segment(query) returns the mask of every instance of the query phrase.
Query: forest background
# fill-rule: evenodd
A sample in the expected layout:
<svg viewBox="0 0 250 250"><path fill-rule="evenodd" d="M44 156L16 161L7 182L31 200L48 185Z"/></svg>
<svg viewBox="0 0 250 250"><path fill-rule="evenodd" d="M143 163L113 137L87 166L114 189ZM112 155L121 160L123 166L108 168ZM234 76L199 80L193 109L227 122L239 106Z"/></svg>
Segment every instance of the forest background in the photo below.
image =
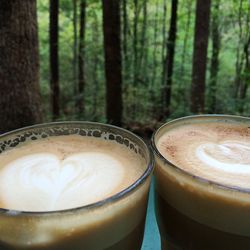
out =
<svg viewBox="0 0 250 250"><path fill-rule="evenodd" d="M40 92L36 99L42 99L32 112L41 113L37 119L29 119L32 115L28 115L25 122L18 123L11 116L2 119L1 132L18 127L42 121L85 120L113 123L137 131L153 131L159 124L168 120L186 115L207 113L228 114L250 116L250 2L246 0L145 0L65 0L35 1L8 1L19 2L16 19L20 15L24 2L33 2L34 6L30 9L33 20L37 18L37 27L34 32L38 32L39 55L38 62L39 77L32 82L39 82L39 88L33 89L31 93ZM10 99L6 100L6 94L2 90L0 102L3 117L14 112L10 110ZM10 77L0 70L0 84L2 89ZM0 65L9 63L3 59L0 53ZM13 119L11 123L16 125L6 125L5 119ZM11 28L1 24L0 30ZM6 51L7 42L0 50ZM15 98L22 98L19 92ZM0 10L0 18L5 15ZM20 106L15 103L15 111ZM30 53L36 53L30 48ZM26 118L22 116L19 121ZM26 25L29 25L29 18Z"/></svg>

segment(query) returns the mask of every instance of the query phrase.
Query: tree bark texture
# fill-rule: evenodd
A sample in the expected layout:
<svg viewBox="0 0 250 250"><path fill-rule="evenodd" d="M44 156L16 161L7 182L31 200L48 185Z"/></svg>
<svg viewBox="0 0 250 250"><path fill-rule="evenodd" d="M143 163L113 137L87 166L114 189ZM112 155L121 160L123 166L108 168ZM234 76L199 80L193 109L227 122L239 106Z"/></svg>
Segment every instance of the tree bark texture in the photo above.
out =
<svg viewBox="0 0 250 250"><path fill-rule="evenodd" d="M250 83L250 35L249 33L249 37L244 47L245 57L245 75L244 73L245 79L245 84L240 93L240 98L244 99L246 96L247 88L249 87Z"/></svg>
<svg viewBox="0 0 250 250"><path fill-rule="evenodd" d="M78 77L77 73L78 61L78 50L77 31L77 0L72 0L73 4L73 39L74 37L73 44L73 60L72 64L73 68L73 92L74 90L73 94L75 101L75 106L77 109L78 100L79 102L78 84Z"/></svg>
<svg viewBox="0 0 250 250"><path fill-rule="evenodd" d="M240 75L238 77L239 79L237 91L238 91L237 95L238 101L237 99L238 106L237 110L241 113L245 112L244 111L245 104L245 100L247 93L248 88L250 84L250 5L248 5L247 13L245 20L245 33L244 37L242 36L243 24L243 22L240 26L240 30L241 30L240 34L242 39L243 46L240 67L240 72L239 70ZM239 16L239 25L241 21L242 16ZM240 42L239 40L239 44L238 49L240 46ZM239 14L242 12L241 10Z"/></svg>
<svg viewBox="0 0 250 250"><path fill-rule="evenodd" d="M123 21L122 19L123 29L123 40L122 38L123 44L123 60L125 68L125 75L128 68L127 66L128 60L128 48L127 44L128 26L128 21L127 4L127 0L122 0L122 13Z"/></svg>
<svg viewBox="0 0 250 250"><path fill-rule="evenodd" d="M106 113L108 122L116 125L120 126L122 122L122 83L121 60L120 29L120 1L116 0L102 0L103 10L103 22L104 40L105 62L106 88Z"/></svg>
<svg viewBox="0 0 250 250"><path fill-rule="evenodd" d="M141 30L140 45L139 69L138 69L140 77L142 82L145 83L144 78L145 77L144 70L145 70L147 65L146 65L148 49L147 44L147 19L148 15L147 6L147 0L144 0L142 4L143 4L142 8L143 12L142 26Z"/></svg>
<svg viewBox="0 0 250 250"><path fill-rule="evenodd" d="M138 65L139 59L139 55L138 51L139 47L138 45L139 41L138 31L138 24L140 12L139 5L139 0L133 0L134 11L133 22L133 45L132 43L133 51L133 65L132 63L133 69L133 87L132 92L133 100L131 116L132 119L135 119L138 111L138 92L139 72L139 63Z"/></svg>
<svg viewBox="0 0 250 250"><path fill-rule="evenodd" d="M86 0L81 0L80 5L80 11L79 40L79 46L78 65L78 87L79 93L78 110L79 114L84 114L84 98L85 80L84 60L85 56L85 36L86 16Z"/></svg>
<svg viewBox="0 0 250 250"><path fill-rule="evenodd" d="M133 48L134 58L133 65L134 71L133 75L134 79L133 78L134 84L134 86L137 86L138 74L138 29L139 11L138 0L133 0L134 4L134 12L133 29ZM136 100L136 95L134 97Z"/></svg>
<svg viewBox="0 0 250 250"><path fill-rule="evenodd" d="M154 27L153 42L154 46L152 56L152 74L150 86L150 90L152 93L153 94L153 89L155 86L156 74L157 62L158 64L157 57L157 39L159 34L158 33L159 29L158 25L159 19L158 21L159 13L159 1L157 0L155 6L154 23ZM152 101L154 98L152 95Z"/></svg>
<svg viewBox="0 0 250 250"><path fill-rule="evenodd" d="M160 115L161 117L161 111L159 103L161 103L161 98L158 99L157 93L155 90L157 89L156 85L157 72L156 70L158 66L157 53L157 47L158 43L157 40L159 33L159 0L156 0L154 13L153 24L154 29L153 36L152 61L151 66L152 69L149 75L150 76L148 89L150 102L153 104L150 112L153 117L158 117L156 118L157 120ZM156 112L157 109L160 112Z"/></svg>
<svg viewBox="0 0 250 250"><path fill-rule="evenodd" d="M245 61L244 76L243 75L244 81L243 79L244 84L240 87L239 94L239 98L242 100L246 98L247 88L249 87L250 83L250 35L249 33L249 37L244 46Z"/></svg>
<svg viewBox="0 0 250 250"><path fill-rule="evenodd" d="M210 80L208 98L209 98L208 109L209 113L215 113L216 111L216 102L217 82L217 77L219 69L219 57L220 43L219 22L219 12L220 0L216 0L215 3L213 10L211 27L212 45L212 54L210 70Z"/></svg>
<svg viewBox="0 0 250 250"><path fill-rule="evenodd" d="M236 106L237 104L237 100L239 96L239 90L241 83L241 75L243 67L243 62L244 58L242 53L242 49L243 31L243 26L242 22L243 16L243 0L239 0L238 18L236 19L238 20L239 32L238 44L236 52L236 56L235 69L236 69L235 76L233 92L233 96L236 102Z"/></svg>
<svg viewBox="0 0 250 250"><path fill-rule="evenodd" d="M38 41L36 4L35 0L26 1L20 0L1 0L0 5L0 88L0 133L41 122L42 118L41 102L39 90L39 62Z"/></svg>
<svg viewBox="0 0 250 250"><path fill-rule="evenodd" d="M59 68L58 49L59 45L58 32L58 21L59 1L57 0L50 0L50 16L49 29L50 51L50 84L51 98L51 102L52 114L53 120L55 120L59 117L60 113L60 97L59 76Z"/></svg>
<svg viewBox="0 0 250 250"><path fill-rule="evenodd" d="M167 35L166 28L167 24L166 26L167 14L167 0L163 0L163 4L162 8L163 7L162 28L162 34L163 38L162 45L162 49L161 53L162 57L163 73L164 71L165 65L164 66L165 61L165 57L166 43L167 37L166 33ZM162 79L162 84L163 82L163 77ZM165 74L161 74L163 75Z"/></svg>
<svg viewBox="0 0 250 250"><path fill-rule="evenodd" d="M98 100L100 89L99 79L98 75L98 71L100 68L99 54L97 53L95 53L92 59L93 63L91 64L93 65L92 68L91 73L93 81L93 87L94 91L93 98L93 107L92 116L93 121L98 121L98 116L102 111L98 106L99 103ZM92 31L92 40L91 40L93 44L100 44L99 37L100 39L99 33L100 35L99 24L97 17L95 17L95 21L91 23L93 24L91 25Z"/></svg>
<svg viewBox="0 0 250 250"><path fill-rule="evenodd" d="M187 18L185 26L185 35L183 41L183 47L181 55L181 59L180 74L180 78L182 82L185 75L185 64L186 60L187 46L189 38L190 25L191 21L192 7L192 0L188 0L186 3L187 13Z"/></svg>
<svg viewBox="0 0 250 250"><path fill-rule="evenodd" d="M191 97L191 111L194 113L201 113L204 111L205 95L205 83L206 73L207 57L207 53L209 30L210 9L211 1L209 0L197 0L196 5L196 9L195 32L194 42L193 59L192 74Z"/></svg>
<svg viewBox="0 0 250 250"><path fill-rule="evenodd" d="M248 34L248 38L246 41L244 45L244 50L245 62L243 75L241 83L239 89L239 105L238 109L240 113L243 113L245 104L245 100L247 93L248 88L250 84L250 33ZM249 24L249 21L248 22Z"/></svg>
<svg viewBox="0 0 250 250"><path fill-rule="evenodd" d="M163 73L164 74L163 79L163 109L163 113L164 117L168 117L170 113L171 94L172 86L172 82L173 68L174 62L175 46L177 27L177 16L178 4L178 0L172 0L171 13L171 18L168 36L166 47L167 47L167 51Z"/></svg>

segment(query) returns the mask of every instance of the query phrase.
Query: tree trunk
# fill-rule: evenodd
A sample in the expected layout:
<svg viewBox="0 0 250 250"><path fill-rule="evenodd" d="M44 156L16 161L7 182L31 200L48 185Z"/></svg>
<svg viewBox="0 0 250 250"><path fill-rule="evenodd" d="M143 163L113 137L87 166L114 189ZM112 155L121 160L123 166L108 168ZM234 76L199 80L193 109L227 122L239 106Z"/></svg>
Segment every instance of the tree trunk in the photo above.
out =
<svg viewBox="0 0 250 250"><path fill-rule="evenodd" d="M147 48L146 46L147 38L146 34L147 30L147 15L148 17L147 8L147 0L144 0L143 3L143 8L142 6L143 12L142 28L141 30L140 47L139 69L138 69L140 76L143 80L142 80L144 84L144 80L145 74L143 70L144 60L145 59L147 58Z"/></svg>
<svg viewBox="0 0 250 250"><path fill-rule="evenodd" d="M60 96L59 77L59 73L58 52L58 16L59 4L58 0L50 0L50 18L49 29L50 51L50 82L51 100L52 114L53 120L55 120L59 117L60 113Z"/></svg>
<svg viewBox="0 0 250 250"><path fill-rule="evenodd" d="M122 121L122 84L121 61L120 33L120 0L102 0L103 10L103 22L104 40L105 62L106 86L106 113L108 122L116 125L121 127Z"/></svg>
<svg viewBox="0 0 250 250"><path fill-rule="evenodd" d="M250 5L248 5L247 15L246 22L246 39L244 45L245 66L244 71L244 75L243 80L244 78L244 83L242 87L241 86L239 95L241 100L244 101L245 97L246 99L247 90L250 84ZM244 105L242 105L242 109L239 111L243 112L244 110Z"/></svg>
<svg viewBox="0 0 250 250"><path fill-rule="evenodd" d="M193 4L194 4L193 0L187 0L185 3L186 11L187 11L185 23L185 33L183 41L183 45L181 55L180 57L181 59L179 75L178 84L176 90L178 93L178 97L176 101L181 104L181 103L185 103L185 104L189 103L189 99L190 97L188 89L189 88L188 84L186 84L189 79L189 70L186 70L187 65L191 64L189 63L186 65L187 54L188 56L190 49L189 45L190 37L191 18L193 13Z"/></svg>
<svg viewBox="0 0 250 250"><path fill-rule="evenodd" d="M123 27L123 58L125 69L125 77L126 75L127 65L128 61L128 57L127 40L128 26L128 22L127 5L127 0L122 0L122 4L123 22L122 21Z"/></svg>
<svg viewBox="0 0 250 250"><path fill-rule="evenodd" d="M244 50L245 62L243 78L240 85L239 90L239 101L240 101L238 110L239 110L240 113L243 113L244 109L244 104L247 92L248 87L250 84L250 34L249 32L248 37L244 45ZM247 24L249 25L250 24L249 17L248 15L248 20ZM247 31L250 32L250 30ZM249 12L250 14L250 11Z"/></svg>
<svg viewBox="0 0 250 250"><path fill-rule="evenodd" d="M78 58L77 53L78 46L77 35L77 0L73 0L73 35L74 39L73 46L73 79L74 93L73 93L75 100L75 107L77 107L78 106L79 96L77 80L77 69L78 61L77 63Z"/></svg>
<svg viewBox="0 0 250 250"><path fill-rule="evenodd" d="M138 30L139 10L139 0L133 0L134 8L133 27L133 65L132 63L133 69L133 85L132 89L133 103L132 107L131 118L134 120L136 118L138 111L138 96L137 98L138 92L138 82L139 78L138 74L139 70L139 62L138 43Z"/></svg>
<svg viewBox="0 0 250 250"><path fill-rule="evenodd" d="M98 117L100 117L100 113L102 113L102 110L98 107L99 93L100 85L99 87L98 69L100 64L99 59L99 54L97 53L96 52L92 58L92 68L91 72L93 81L93 92L94 90L93 97L93 105L92 117L93 121L98 121ZM100 44L99 39L100 30L99 29L99 23L96 14L94 15L94 19L91 26L92 32L92 43L95 44Z"/></svg>
<svg viewBox="0 0 250 250"><path fill-rule="evenodd" d="M123 95L126 99L130 95L130 91L129 91L131 75L132 63L131 57L129 57L130 47L132 46L129 46L130 41L129 36L130 35L129 30L129 16L128 18L129 10L128 12L129 5L128 7L129 2L126 0L122 0L122 41L121 39L122 45L122 67L123 85L122 89ZM131 106L131 102L129 105L125 105L124 108L124 112L125 118L129 112L130 115L131 113L132 112L128 111L132 105Z"/></svg>
<svg viewBox="0 0 250 250"><path fill-rule="evenodd" d="M167 51L164 68L163 75L164 73L163 80L163 113L164 117L168 117L170 113L171 94L172 84L173 67L174 61L175 46L177 27L177 16L178 4L178 0L172 0L171 13L171 18L170 25L167 42L166 47L167 47Z"/></svg>
<svg viewBox="0 0 250 250"><path fill-rule="evenodd" d="M41 122L42 118L41 103L39 91L39 63L38 40L37 24L36 5L36 0L28 1L18 0L14 1L2 0L0 2L0 86L0 133Z"/></svg>
<svg viewBox="0 0 250 250"><path fill-rule="evenodd" d="M86 0L81 0L80 5L80 23L79 28L79 46L78 65L78 88L79 92L78 109L79 115L83 115L84 113L85 106L84 105L84 91L86 83L85 82L85 72L84 68L85 42L85 36L86 16Z"/></svg>
<svg viewBox="0 0 250 250"><path fill-rule="evenodd" d="M187 16L185 30L185 35L183 41L183 47L181 55L181 59L180 74L180 81L182 82L184 78L185 74L185 65L186 59L187 45L189 38L189 34L191 18L192 8L192 0L188 0L190 1L187 1Z"/></svg>
<svg viewBox="0 0 250 250"><path fill-rule="evenodd" d="M150 91L152 92L152 96L151 97L153 101L154 97L153 94L153 90L155 83L156 74L157 62L157 47L158 29L158 23L159 1L157 0L155 6L156 6L155 8L154 25L154 38L153 43L154 45L152 59L152 75L150 87Z"/></svg>
<svg viewBox="0 0 250 250"><path fill-rule="evenodd" d="M154 118L160 116L158 113L161 113L161 111L158 104L160 102L157 97L158 91L162 92L161 91L161 88L159 91L158 89L155 85L156 80L158 63L157 56L157 48L158 44L157 40L159 31L159 27L158 22L159 22L158 18L159 10L159 0L156 0L155 7L154 22L153 26L154 30L153 39L153 45L152 62L151 67L152 69L150 77L150 81L148 89L149 93L150 102L152 103L151 114ZM158 112L155 111L157 110Z"/></svg>
<svg viewBox="0 0 250 250"><path fill-rule="evenodd" d="M139 11L138 0L133 0L134 4L134 14L133 31L133 46L134 60L133 65L134 69L134 73L133 77L134 77L133 81L136 88L138 76L138 25ZM136 96L133 97L136 99Z"/></svg>
<svg viewBox="0 0 250 250"><path fill-rule="evenodd" d="M166 44L167 37L166 34L167 34L166 30L167 26L166 28L167 12L167 0L163 0L163 14L162 31L163 40L162 45L162 51L161 53L162 57L163 73L164 71L165 56ZM162 78L162 82L163 84L163 80ZM161 75L164 76L164 74Z"/></svg>
<svg viewBox="0 0 250 250"><path fill-rule="evenodd" d="M242 46L242 38L243 34L242 25L242 18L243 4L243 0L240 0L239 3L238 17L239 33L238 45L237 48L236 55L235 70L236 68L234 83L233 94L233 98L235 99L236 105L237 103L238 96L239 92L239 88L241 83L241 74L243 66Z"/></svg>
<svg viewBox="0 0 250 250"><path fill-rule="evenodd" d="M196 5L196 9L195 32L194 42L193 61L192 75L191 96L191 111L194 113L201 113L204 111L205 95L205 84L206 72L207 50L208 44L209 26L210 10L211 0L197 0Z"/></svg>
<svg viewBox="0 0 250 250"><path fill-rule="evenodd" d="M247 92L248 87L250 83L250 60L249 56L250 46L250 5L246 5L248 6L246 14L245 11L244 0L240 0L239 3L238 18L239 32L239 36L236 57L236 62L235 64L236 72L233 91L233 96L235 100L236 108L237 112L243 113L245 104L245 100ZM245 26L243 21L245 20Z"/></svg>
<svg viewBox="0 0 250 250"><path fill-rule="evenodd" d="M210 70L210 80L208 98L209 96L208 108L208 112L211 113L215 113L216 111L216 99L217 81L217 77L219 69L219 56L220 44L219 23L219 16L220 16L219 12L220 0L216 0L215 3L212 15L212 21L211 26L212 34L212 54Z"/></svg>

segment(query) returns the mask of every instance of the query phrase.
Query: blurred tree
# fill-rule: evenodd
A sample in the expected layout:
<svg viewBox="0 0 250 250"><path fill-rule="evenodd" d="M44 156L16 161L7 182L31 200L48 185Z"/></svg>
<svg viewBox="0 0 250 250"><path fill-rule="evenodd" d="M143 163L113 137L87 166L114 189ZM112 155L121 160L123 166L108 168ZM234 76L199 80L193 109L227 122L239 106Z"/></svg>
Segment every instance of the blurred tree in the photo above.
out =
<svg viewBox="0 0 250 250"><path fill-rule="evenodd" d="M187 15L186 15L187 17L185 25L184 33L185 31L185 33L183 41L183 46L181 56L180 76L180 78L182 82L184 75L185 77L185 67L186 57L188 46L187 48L188 43L190 28L191 19L192 5L192 1L194 0L188 0L187 2L186 0Z"/></svg>
<svg viewBox="0 0 250 250"><path fill-rule="evenodd" d="M93 98L93 111L91 116L94 118L92 118L95 122L98 118L98 110L100 113L100 110L98 106L98 97L100 90L100 85L98 79L98 69L100 65L99 54L97 53L95 53L91 59L92 61L92 71L91 73L93 81L93 88L94 92L92 96ZM92 43L94 44L98 44L99 42L99 35L100 31L99 24L96 17L92 23L91 27L92 29Z"/></svg>
<svg viewBox="0 0 250 250"><path fill-rule="evenodd" d="M144 84L144 76L145 78L144 70L145 69L144 65L144 63L146 67L147 59L147 57L148 49L146 45L147 39L146 33L147 31L147 19L148 15L147 4L147 0L143 0L142 7L143 12L142 10L143 15L142 20L141 34L140 39L140 51L138 65L138 73L140 77L140 82L141 80Z"/></svg>
<svg viewBox="0 0 250 250"><path fill-rule="evenodd" d="M239 99L239 106L238 110L241 114L244 111L245 101L247 93L248 88L250 84L250 5L248 5L247 15L246 20L246 37L244 42L243 51L244 68L241 81L240 81L238 97Z"/></svg>
<svg viewBox="0 0 250 250"><path fill-rule="evenodd" d="M240 0L239 2L239 6L237 15L238 27L239 28L238 41L236 52L235 71L235 75L233 93L233 97L235 100L236 105L237 107L237 102L239 91L241 79L241 74L243 66L242 44L243 36L243 26L242 22L243 14L243 0Z"/></svg>
<svg viewBox="0 0 250 250"><path fill-rule="evenodd" d="M139 60L138 45L139 39L138 32L140 8L139 7L139 0L133 0L134 13L133 18L133 64L133 78L132 82L133 86L132 90L133 98L133 106L131 114L131 118L134 120L138 111L138 86L139 74L138 76L139 70L139 63L138 65Z"/></svg>
<svg viewBox="0 0 250 250"><path fill-rule="evenodd" d="M121 127L122 121L122 84L121 61L121 56L120 33L120 0L102 0L103 12L103 23L104 39L105 61L106 87L106 113L108 122L116 125Z"/></svg>
<svg viewBox="0 0 250 250"><path fill-rule="evenodd" d="M193 56L192 78L191 93L191 111L194 113L201 113L204 111L205 95L205 82L206 76L207 54L208 40L209 32L209 28L210 10L211 0L196 0L196 8L195 31L194 43Z"/></svg>
<svg viewBox="0 0 250 250"><path fill-rule="evenodd" d="M77 12L77 0L72 0L73 6L73 20L72 18L73 24L73 61L73 94L75 101L75 106L77 109L79 98L78 91L77 76L78 58L78 46L77 27L77 21L78 17Z"/></svg>
<svg viewBox="0 0 250 250"><path fill-rule="evenodd" d="M159 27L158 23L159 11L159 0L156 0L155 9L154 19L153 26L153 43L152 67L149 92L150 90L151 97L150 97L153 103L155 103L155 97L154 92L155 88L155 84L157 69L157 49L158 43L157 39L159 35ZM165 13L166 15L166 12ZM166 17L165 18L166 20Z"/></svg>
<svg viewBox="0 0 250 250"><path fill-rule="evenodd" d="M84 114L85 107L84 102L84 92L86 83L85 82L85 72L84 68L85 52L85 37L86 17L86 0L81 0L80 5L80 11L79 38L79 46L78 65L78 87L79 95L78 102L77 107L78 105L78 111L80 115Z"/></svg>
<svg viewBox="0 0 250 250"><path fill-rule="evenodd" d="M216 106L217 82L217 78L219 70L219 61L220 41L219 20L220 13L219 12L220 4L220 0L215 0L214 3L212 15L211 27L212 49L212 53L210 69L210 78L208 88L208 112L211 113L216 113Z"/></svg>
<svg viewBox="0 0 250 250"><path fill-rule="evenodd" d="M34 124L42 121L42 115L39 88L39 65L38 40L36 6L36 1L34 0L27 1L19 0L14 1L2 0L0 2L0 108L0 133L25 126Z"/></svg>
<svg viewBox="0 0 250 250"><path fill-rule="evenodd" d="M134 10L133 35L133 54L134 58L133 65L134 71L133 78L134 76L133 82L135 86L137 85L138 77L138 28L139 12L140 10L138 0L133 0L134 6ZM136 96L135 97L136 99Z"/></svg>
<svg viewBox="0 0 250 250"><path fill-rule="evenodd" d="M244 5L247 1L240 0L239 4L238 15L237 21L238 21L239 32L235 66L236 71L233 91L234 89L233 95L236 104L236 108L241 114L244 110L244 103L247 92L248 86L250 84L249 75L249 64L250 34L250 5L248 4L246 9ZM243 22L245 18L245 26Z"/></svg>
<svg viewBox="0 0 250 250"><path fill-rule="evenodd" d="M186 111L189 107L190 106L185 104L189 103L190 96L189 98L189 91L187 91L189 88L189 83L188 83L190 75L190 62L189 60L187 64L187 58L188 60L191 50L190 51L191 38L193 30L192 28L193 26L192 18L194 13L193 8L193 7L195 3L193 0L188 0L184 2L181 2L184 4L185 16L183 24L181 23L182 19L178 17L179 27L179 31L180 37L183 33L183 39L178 39L177 40L177 47L178 45L178 40L180 41L181 40L182 46L179 57L180 59L180 66L179 73L177 69L179 77L176 78L176 82L177 84L176 89L174 94L177 93L177 98L172 98L173 101L177 103L179 107L185 105L186 105ZM180 16L183 12L183 8L179 8L179 10ZM178 69L178 63L174 66ZM175 109L174 105L171 109ZM174 83L172 87L175 87Z"/></svg>
<svg viewBox="0 0 250 250"><path fill-rule="evenodd" d="M162 82L163 88L163 100L162 98L163 107L162 114L164 118L169 116L170 112L171 97L172 79L174 63L175 45L177 29L177 18L178 4L178 0L172 0L171 5L171 17L170 24L166 46L167 53L166 56L164 63L163 76L163 84Z"/></svg>
<svg viewBox="0 0 250 250"><path fill-rule="evenodd" d="M162 45L162 49L161 53L162 57L163 73L164 72L165 64L165 56L166 44L167 34L166 29L167 29L166 25L167 13L167 0L163 0L163 10L162 27L162 32L163 38ZM164 77L164 74L161 75ZM162 81L163 83L163 78Z"/></svg>
<svg viewBox="0 0 250 250"><path fill-rule="evenodd" d="M130 53L130 45L129 43L130 39L130 34L129 11L130 13L129 6L129 1L125 0L122 0L122 4L121 8L122 18L121 22L122 26L122 36L121 40L122 46L122 75L123 83L122 90L123 98L126 99L130 94L129 87L130 89L130 76L132 63L131 62L131 57L129 57ZM124 111L123 111L125 118L127 115L127 113L132 113L129 111L127 111L128 106L124 104Z"/></svg>
<svg viewBox="0 0 250 250"><path fill-rule="evenodd" d="M123 37L122 41L123 49L123 59L125 70L125 79L127 74L127 71L126 73L128 66L127 67L128 61L128 51L127 44L128 26L128 21L127 4L127 0L122 0L122 13L123 21L122 19L123 29Z"/></svg>
<svg viewBox="0 0 250 250"><path fill-rule="evenodd" d="M52 114L53 120L55 120L59 117L60 113L60 97L59 76L59 71L58 50L58 44L59 46L58 37L58 19L59 1L57 0L50 0L50 16L49 29L50 59L50 84L51 100Z"/></svg>

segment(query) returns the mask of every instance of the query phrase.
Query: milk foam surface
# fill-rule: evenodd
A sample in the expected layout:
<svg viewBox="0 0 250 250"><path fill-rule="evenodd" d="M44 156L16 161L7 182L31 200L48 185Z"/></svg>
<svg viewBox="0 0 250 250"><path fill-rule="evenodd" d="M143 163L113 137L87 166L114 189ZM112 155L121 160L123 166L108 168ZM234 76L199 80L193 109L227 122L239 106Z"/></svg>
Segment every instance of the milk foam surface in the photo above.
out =
<svg viewBox="0 0 250 250"><path fill-rule="evenodd" d="M88 138L75 135L70 136L64 136L52 137L29 143L5 152L0 155L0 207L10 209L26 211L49 211L66 209L83 206L89 204L102 200L115 194L121 191L130 185L143 174L142 160L134 153L122 145L96 138Z"/></svg>
<svg viewBox="0 0 250 250"><path fill-rule="evenodd" d="M203 123L184 124L178 125L165 133L159 140L157 144L157 147L163 156L178 167L195 175L227 186L248 189L250 188L250 130L246 124L214 122Z"/></svg>

